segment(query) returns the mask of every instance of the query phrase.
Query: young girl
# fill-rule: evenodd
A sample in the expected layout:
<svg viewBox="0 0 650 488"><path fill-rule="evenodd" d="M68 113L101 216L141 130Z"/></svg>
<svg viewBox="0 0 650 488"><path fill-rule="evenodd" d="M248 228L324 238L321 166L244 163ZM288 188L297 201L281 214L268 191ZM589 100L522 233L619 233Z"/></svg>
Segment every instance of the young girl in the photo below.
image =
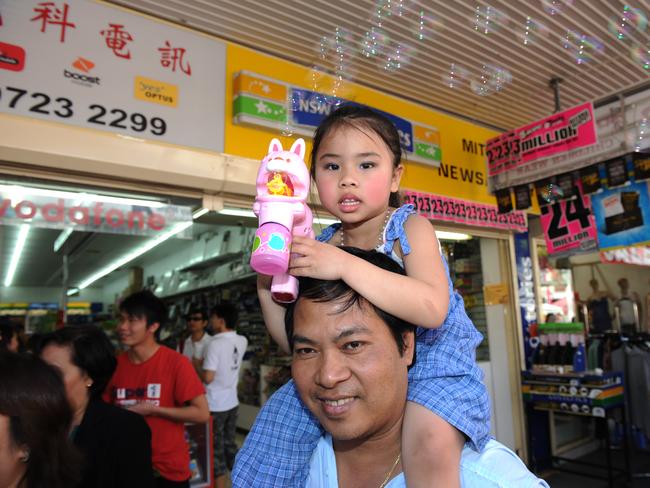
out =
<svg viewBox="0 0 650 488"><path fill-rule="evenodd" d="M403 170L399 135L393 124L383 116L367 108L356 106L342 106L326 118L315 133L311 165L311 172L323 206L342 222L325 229L317 240L295 237L292 246L291 274L331 280L341 279L380 309L417 325L417 359L409 374L409 388L402 435L402 464L409 487L460 487L459 467L461 450L466 440L479 451L489 439L489 403L480 368L475 361L475 350L482 338L465 313L462 299L454 290L433 228L428 220L416 214L411 204L399 207L398 187ZM289 382L264 405L240 455L233 477L233 486L260 487L269 486L302 487L307 476L310 457L322 433L320 426L299 399L293 383ZM258 293L266 324L272 337L288 352L289 347L284 327L284 308L271 299L269 277L259 275ZM387 254L405 267L407 277L390 273L339 249L339 245L378 250Z"/></svg>

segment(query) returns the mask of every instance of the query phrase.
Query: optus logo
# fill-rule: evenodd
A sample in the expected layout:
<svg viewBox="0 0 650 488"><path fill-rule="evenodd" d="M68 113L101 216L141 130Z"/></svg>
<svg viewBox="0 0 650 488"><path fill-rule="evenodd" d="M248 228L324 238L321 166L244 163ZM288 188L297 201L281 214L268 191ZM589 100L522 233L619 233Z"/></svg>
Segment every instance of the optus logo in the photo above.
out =
<svg viewBox="0 0 650 488"><path fill-rule="evenodd" d="M64 69L63 73L65 78L71 79L71 81L85 86L100 85L100 77L89 75L95 66L95 63L87 59L80 56L70 65L75 69L75 71Z"/></svg>

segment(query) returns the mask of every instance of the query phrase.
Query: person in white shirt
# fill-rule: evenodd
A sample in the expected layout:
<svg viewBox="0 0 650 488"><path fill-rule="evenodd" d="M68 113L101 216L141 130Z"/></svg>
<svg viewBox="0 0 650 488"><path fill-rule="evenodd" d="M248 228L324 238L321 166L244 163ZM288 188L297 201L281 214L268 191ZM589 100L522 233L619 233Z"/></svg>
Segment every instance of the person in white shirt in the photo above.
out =
<svg viewBox="0 0 650 488"><path fill-rule="evenodd" d="M239 402L237 392L239 373L248 343L247 337L237 334L234 329L238 318L238 310L232 304L219 304L210 313L210 324L215 335L206 350L205 356L200 374L206 386L209 407L213 417L213 426L215 469L215 488L224 488L226 471L232 470L237 452L237 447L235 441L235 433Z"/></svg>
<svg viewBox="0 0 650 488"><path fill-rule="evenodd" d="M197 371L201 368L205 354L206 346L211 342L212 338L206 331L208 323L207 314L204 309L197 307L192 307L187 316L187 329L190 335L183 343L182 354L190 359Z"/></svg>

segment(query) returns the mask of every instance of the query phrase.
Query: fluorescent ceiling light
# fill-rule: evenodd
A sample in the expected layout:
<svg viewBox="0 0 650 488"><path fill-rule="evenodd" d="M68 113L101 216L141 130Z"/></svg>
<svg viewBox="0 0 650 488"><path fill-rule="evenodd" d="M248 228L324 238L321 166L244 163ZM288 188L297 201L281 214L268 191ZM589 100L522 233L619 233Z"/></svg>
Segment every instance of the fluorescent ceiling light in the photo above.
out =
<svg viewBox="0 0 650 488"><path fill-rule="evenodd" d="M72 296L78 294L80 291L81 290L77 287L71 287L73 288L69 288L66 293L67 296Z"/></svg>
<svg viewBox="0 0 650 488"><path fill-rule="evenodd" d="M138 247L122 256L111 263L85 279L78 286L79 290L86 288L96 281L109 274L118 268L137 258L172 237L190 227L194 221L176 223L170 230L155 237ZM193 220L208 212L208 209L202 208L193 213Z"/></svg>
<svg viewBox="0 0 650 488"><path fill-rule="evenodd" d="M72 192L32 187L25 187L17 185L0 185L0 192L8 192L11 196L12 201L18 199L22 199L24 194L42 196L56 198L77 199L81 198L82 201L89 201L111 203L125 205L135 205L156 208L166 206L166 203L153 200L137 199L111 196L81 192Z"/></svg>
<svg viewBox="0 0 650 488"><path fill-rule="evenodd" d="M61 232L57 237L55 241L53 246L53 250L55 253L59 251L60 247L61 248L68 238L73 232L73 228L69 227Z"/></svg>
<svg viewBox="0 0 650 488"><path fill-rule="evenodd" d="M20 261L23 249L27 238L31 228L30 224L21 224L16 242L4 282L4 286L7 287L11 286L17 267Z"/></svg>
<svg viewBox="0 0 650 488"><path fill-rule="evenodd" d="M253 211L248 209L234 208L223 208L217 213L224 215L238 216L242 217L253 218L257 218ZM328 225L333 224L339 222L339 220L331 218L314 217L313 222L317 224L324 225Z"/></svg>
<svg viewBox="0 0 650 488"><path fill-rule="evenodd" d="M206 214L210 211L208 208L199 208L201 209L197 209L192 215L193 219L196 219Z"/></svg>
<svg viewBox="0 0 650 488"><path fill-rule="evenodd" d="M438 239L451 240L469 240L473 237L464 233L453 232L443 231L435 231L436 235Z"/></svg>

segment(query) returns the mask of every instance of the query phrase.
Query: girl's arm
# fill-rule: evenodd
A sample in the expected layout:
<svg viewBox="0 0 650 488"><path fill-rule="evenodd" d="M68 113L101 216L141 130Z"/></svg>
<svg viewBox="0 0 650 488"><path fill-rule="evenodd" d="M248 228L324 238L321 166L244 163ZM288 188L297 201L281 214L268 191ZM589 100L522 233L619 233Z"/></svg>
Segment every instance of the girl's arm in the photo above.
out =
<svg viewBox="0 0 650 488"><path fill-rule="evenodd" d="M266 275L258 274L257 281L257 291L265 323L268 331L273 339L285 353L290 353L288 340L286 335L284 318L285 316L285 308L274 301L271 294L271 285L272 277Z"/></svg>
<svg viewBox="0 0 650 488"><path fill-rule="evenodd" d="M447 274L443 264L434 230L430 222L422 216L411 215L405 223L405 229L412 252L403 258L407 277L384 270L333 246L305 238L295 237L291 252L304 255L292 259L290 273L296 276L307 276L323 279L342 279L352 288L377 307L393 315L421 327L436 328L443 324L448 311L449 297Z"/></svg>

